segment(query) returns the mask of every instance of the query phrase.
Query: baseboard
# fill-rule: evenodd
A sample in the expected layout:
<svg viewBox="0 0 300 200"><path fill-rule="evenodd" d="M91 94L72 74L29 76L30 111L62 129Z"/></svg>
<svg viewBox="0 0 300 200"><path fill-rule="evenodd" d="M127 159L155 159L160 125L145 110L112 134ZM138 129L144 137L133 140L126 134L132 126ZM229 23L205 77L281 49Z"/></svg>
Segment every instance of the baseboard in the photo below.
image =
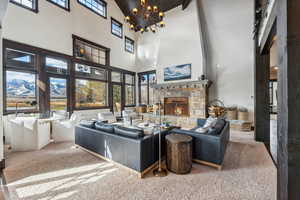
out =
<svg viewBox="0 0 300 200"><path fill-rule="evenodd" d="M210 162L200 160L194 159L193 160L193 161L199 164L201 164L211 167L215 168L219 170L222 170L222 165L215 164Z"/></svg>

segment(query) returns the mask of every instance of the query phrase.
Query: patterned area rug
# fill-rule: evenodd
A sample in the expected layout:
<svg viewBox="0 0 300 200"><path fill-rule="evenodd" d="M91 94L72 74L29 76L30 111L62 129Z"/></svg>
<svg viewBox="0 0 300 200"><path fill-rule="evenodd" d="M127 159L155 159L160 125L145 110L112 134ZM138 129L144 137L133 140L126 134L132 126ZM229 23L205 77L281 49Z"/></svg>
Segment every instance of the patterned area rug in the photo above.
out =
<svg viewBox="0 0 300 200"><path fill-rule="evenodd" d="M132 200L225 200L276 200L276 169L267 151L262 143L257 143L252 140L254 133L247 133L233 132L231 135L231 141L227 150L222 171L218 171L212 168L197 164L194 164L191 173L186 175L178 175L171 173L166 177L162 178L153 177L151 172L144 179L140 179L135 175L122 168L119 168L110 163L99 159L80 149L74 148L72 144L68 143L51 144L42 150L33 152L9 153L7 160L7 167L4 172L5 177L8 184L8 189L11 199L16 200L98 200Z"/></svg>

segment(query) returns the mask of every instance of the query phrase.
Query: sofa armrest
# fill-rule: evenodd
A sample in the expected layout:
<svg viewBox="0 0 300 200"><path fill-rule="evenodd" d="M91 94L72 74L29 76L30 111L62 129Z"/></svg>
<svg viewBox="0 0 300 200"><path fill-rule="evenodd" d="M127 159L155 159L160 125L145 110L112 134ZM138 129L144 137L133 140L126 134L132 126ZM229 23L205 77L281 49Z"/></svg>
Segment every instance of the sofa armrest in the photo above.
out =
<svg viewBox="0 0 300 200"><path fill-rule="evenodd" d="M200 160L213 163L220 165L222 164L223 159L223 155L224 149L222 149L222 136L220 135L217 136L213 135L203 134L193 131L175 129L171 132L174 133L183 134L188 135L193 137L193 159Z"/></svg>
<svg viewBox="0 0 300 200"><path fill-rule="evenodd" d="M197 120L197 126L199 127L203 127L205 125L206 121L206 119L202 119L200 118L198 119Z"/></svg>

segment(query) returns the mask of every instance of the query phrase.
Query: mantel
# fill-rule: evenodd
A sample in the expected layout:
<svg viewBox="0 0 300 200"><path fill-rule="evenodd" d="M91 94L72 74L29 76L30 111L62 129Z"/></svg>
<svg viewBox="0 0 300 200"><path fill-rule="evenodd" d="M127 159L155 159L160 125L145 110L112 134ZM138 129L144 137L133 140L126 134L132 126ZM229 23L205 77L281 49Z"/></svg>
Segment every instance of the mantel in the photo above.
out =
<svg viewBox="0 0 300 200"><path fill-rule="evenodd" d="M152 88L159 89L177 89L194 88L198 88L205 87L209 88L212 83L212 81L205 79L207 80L191 81L184 82L168 83L158 84L152 85Z"/></svg>

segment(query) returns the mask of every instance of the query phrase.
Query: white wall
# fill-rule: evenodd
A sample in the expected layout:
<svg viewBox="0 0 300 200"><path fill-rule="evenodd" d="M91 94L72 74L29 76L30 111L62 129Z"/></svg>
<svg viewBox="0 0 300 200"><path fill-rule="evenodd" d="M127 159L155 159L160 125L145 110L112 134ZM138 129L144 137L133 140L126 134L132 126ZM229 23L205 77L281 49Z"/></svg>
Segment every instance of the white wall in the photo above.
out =
<svg viewBox="0 0 300 200"><path fill-rule="evenodd" d="M159 29L158 33L154 34L151 32L145 33L139 37L138 45L137 64L136 64L140 71L146 71L152 69L157 69L157 78L159 83L163 82L163 69L170 66L184 64L192 63L192 80L197 80L201 76L203 71L202 54L199 24L196 2L196 0L193 0L187 9L183 11L181 6L178 7L166 13L165 21L167 26L163 29Z"/></svg>
<svg viewBox="0 0 300 200"><path fill-rule="evenodd" d="M184 12L179 7L166 13L166 28L161 31L157 34L148 33L144 34L139 38L138 45L137 66L142 71L146 71L152 69L158 69L158 82L163 82L163 68L169 66L187 63L192 63L192 79L195 80L200 76L207 73L208 79L212 80L214 83L210 90L210 99L221 99L227 106L232 105L247 107L250 112L250 119L253 120L254 100L254 88L253 75L254 56L252 35L254 15L254 0L197 0L199 5L199 9L197 8L196 1L194 0ZM204 43L206 47L201 46L201 35L205 33ZM203 56L202 49L206 49L206 60ZM200 21L202 25L202 34L199 33L200 27Z"/></svg>
<svg viewBox="0 0 300 200"><path fill-rule="evenodd" d="M71 12L68 12L60 8L45 0L39 0L39 11L37 14L10 3L9 3L7 15L3 25L5 27L3 33L4 38L24 43L43 48L67 54L72 56L72 34L74 34L112 49L111 50L111 66L123 68L130 70L135 71L135 55L129 53L124 50L124 39L121 39L111 34L111 16L124 24L124 16L114 0L107 0L108 10L107 20L89 10L81 5L75 0L71 0ZM135 40L137 36L134 32L130 31L127 25L124 25L124 31L125 35Z"/></svg>
<svg viewBox="0 0 300 200"><path fill-rule="evenodd" d="M252 37L254 14L254 0L198 0L204 13L207 35L206 33L208 48L208 57L210 65L208 69L208 76L214 83L210 91L211 93L211 99L216 98L222 100L227 105L233 105L244 106L248 108L252 119L253 119L254 101L253 97L254 95L254 44Z"/></svg>

